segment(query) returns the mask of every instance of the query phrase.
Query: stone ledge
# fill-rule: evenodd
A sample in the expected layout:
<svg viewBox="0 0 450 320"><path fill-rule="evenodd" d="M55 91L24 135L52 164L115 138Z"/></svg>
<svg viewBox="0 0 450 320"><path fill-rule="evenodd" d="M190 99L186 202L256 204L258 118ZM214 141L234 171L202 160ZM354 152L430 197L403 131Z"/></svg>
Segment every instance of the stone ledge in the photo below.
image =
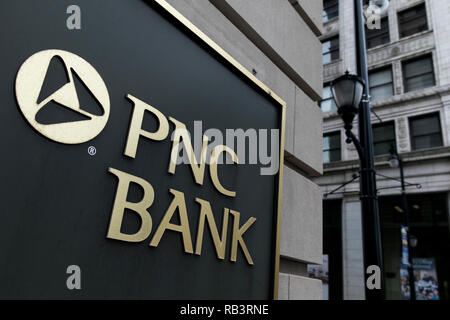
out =
<svg viewBox="0 0 450 320"><path fill-rule="evenodd" d="M289 1L297 12L298 12L301 18L305 21L316 36L321 36L323 31L322 15L323 7L321 1L313 2L309 0L289 0ZM318 7L313 7L318 4ZM312 7L312 2L314 4Z"/></svg>
<svg viewBox="0 0 450 320"><path fill-rule="evenodd" d="M377 65L384 64L396 60L403 59L417 53L434 48L434 39L432 30L428 30L423 32L406 37L396 41L369 49L367 55L367 60L369 69L373 69Z"/></svg>
<svg viewBox="0 0 450 320"><path fill-rule="evenodd" d="M450 156L450 146L443 146L445 147L440 147L420 150L416 150L400 154L404 162L408 163L409 162L423 161L436 159L449 158ZM359 166L359 159L351 159L349 160L341 161L329 163L324 164L324 174L328 172L347 170L352 170ZM375 156L375 167L388 166L387 162L390 156L388 155Z"/></svg>
<svg viewBox="0 0 450 320"><path fill-rule="evenodd" d="M434 96L438 96L444 94L450 93L450 85L444 85L446 86L432 87L424 89L393 96L384 100L374 101L371 102L371 107L375 109L379 109L387 107L395 107L400 104L404 103L408 103L415 100L420 100L428 98ZM331 120L339 117L337 111L331 111L323 113L323 120Z"/></svg>
<svg viewBox="0 0 450 320"><path fill-rule="evenodd" d="M316 279L292 275L288 274L280 273L279 282L279 291L278 298L281 300L323 300L322 291L322 281Z"/></svg>
<svg viewBox="0 0 450 320"><path fill-rule="evenodd" d="M408 92L403 94L393 96L387 99L376 101L371 102L371 106L374 108L379 108L387 106L391 107L397 104L406 102L410 102L414 100L418 100L428 98L435 95L439 95L445 93L450 92L450 85L444 85L446 86L432 87L420 90Z"/></svg>

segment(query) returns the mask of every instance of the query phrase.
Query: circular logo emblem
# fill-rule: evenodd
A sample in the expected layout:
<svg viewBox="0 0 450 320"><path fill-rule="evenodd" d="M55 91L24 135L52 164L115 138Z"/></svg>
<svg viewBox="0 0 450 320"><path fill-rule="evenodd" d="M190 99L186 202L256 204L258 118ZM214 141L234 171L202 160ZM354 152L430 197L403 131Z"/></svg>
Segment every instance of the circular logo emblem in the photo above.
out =
<svg viewBox="0 0 450 320"><path fill-rule="evenodd" d="M107 89L102 79L95 69L87 61L72 53L61 50L44 50L34 54L23 63L18 72L16 79L16 95L19 108L31 126L43 135L50 139L61 143L72 144L82 143L91 140L101 132L107 123L110 112L110 102Z"/></svg>

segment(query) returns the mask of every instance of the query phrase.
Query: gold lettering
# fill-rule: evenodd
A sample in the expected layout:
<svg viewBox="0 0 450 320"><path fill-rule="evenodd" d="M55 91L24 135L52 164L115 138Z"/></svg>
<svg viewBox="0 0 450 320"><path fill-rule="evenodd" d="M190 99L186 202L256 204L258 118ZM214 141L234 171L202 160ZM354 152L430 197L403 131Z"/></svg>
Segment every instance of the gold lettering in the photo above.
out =
<svg viewBox="0 0 450 320"><path fill-rule="evenodd" d="M152 204L154 199L154 190L150 183L140 178L113 168L109 168L109 172L115 175L119 179L114 203L107 238L131 242L139 242L145 240L150 234L152 227L152 219L147 210ZM120 232L125 209L129 209L137 213L141 219L141 228L134 234L125 234ZM127 197L129 186L131 182L136 183L142 187L145 192L141 201L136 203L128 202Z"/></svg>
<svg viewBox="0 0 450 320"><path fill-rule="evenodd" d="M129 94L128 93L127 98L134 102L134 108L129 130L125 151L125 155L135 159L140 135L150 139L160 141L165 139L168 135L169 130L169 126L167 118L158 110L135 97ZM144 114L146 110L150 111L155 115L159 122L159 129L155 132L149 132L142 129L142 125Z"/></svg>
<svg viewBox="0 0 450 320"><path fill-rule="evenodd" d="M225 255L226 242L228 225L229 209L224 208L223 220L222 229L222 239L219 238L218 228L217 228L210 204L208 201L196 198L196 200L201 206L200 216L199 221L195 254L201 255L203 236L205 222L205 218L207 219L209 227L216 250L218 258L223 260Z"/></svg>
<svg viewBox="0 0 450 320"><path fill-rule="evenodd" d="M234 215L233 233L232 238L231 261L236 262L237 256L237 250L238 242L241 247L247 260L250 265L254 264L250 254L245 243L243 239L243 235L256 220L256 218L252 217L239 229L240 213L236 211L230 210L230 213Z"/></svg>
<svg viewBox="0 0 450 320"><path fill-rule="evenodd" d="M170 192L174 195L174 199L173 199L162 220L150 243L150 246L157 247L166 229L178 232L181 232L183 240L184 248L185 252L189 253L193 253L193 249L186 206L185 201L184 193L170 188ZM175 212L177 208L178 209L180 221L180 225L176 225L169 222Z"/></svg>
<svg viewBox="0 0 450 320"><path fill-rule="evenodd" d="M174 123L176 128L175 128L172 148L171 152L169 168L168 172L174 175L177 162L177 157L179 153L180 141L182 139L196 183L203 186L206 158L206 154L208 142L208 138L205 136L203 136L203 142L200 162L199 165L195 156L191 142L190 137L185 125L177 120L171 117L168 118Z"/></svg>
<svg viewBox="0 0 450 320"><path fill-rule="evenodd" d="M219 155L223 152L228 152L232 157L233 163L238 163L238 159L236 153L230 148L226 146L222 145L217 145L219 146L214 147L211 155L210 168L210 173L212 181L217 190L223 194L232 197L236 197L236 192L225 189L220 182L218 176L218 161Z"/></svg>

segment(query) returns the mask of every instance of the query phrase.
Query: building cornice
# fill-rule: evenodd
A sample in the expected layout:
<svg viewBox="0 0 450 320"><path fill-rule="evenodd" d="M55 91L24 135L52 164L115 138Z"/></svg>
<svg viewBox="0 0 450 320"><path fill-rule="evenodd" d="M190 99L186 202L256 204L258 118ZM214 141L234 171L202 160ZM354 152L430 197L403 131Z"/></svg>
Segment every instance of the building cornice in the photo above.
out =
<svg viewBox="0 0 450 320"><path fill-rule="evenodd" d="M428 88L421 90L410 92L399 95L395 95L387 99L376 101L371 102L371 107L375 109L390 108L399 106L403 104L409 104L412 102L416 102L433 97L439 98L443 95L450 94L450 85L446 85L444 86L434 87ZM337 111L331 111L323 114L323 119L326 121L334 119L339 117Z"/></svg>
<svg viewBox="0 0 450 320"><path fill-rule="evenodd" d="M404 153L399 153L405 163L408 163L441 159L450 158L450 147L439 147L435 148L420 150L416 150ZM352 159L350 160L340 161L328 163L324 164L324 176L328 173L339 171L355 170L355 168L359 166L359 159ZM375 167L380 168L388 166L389 155L384 155L380 156L375 156Z"/></svg>

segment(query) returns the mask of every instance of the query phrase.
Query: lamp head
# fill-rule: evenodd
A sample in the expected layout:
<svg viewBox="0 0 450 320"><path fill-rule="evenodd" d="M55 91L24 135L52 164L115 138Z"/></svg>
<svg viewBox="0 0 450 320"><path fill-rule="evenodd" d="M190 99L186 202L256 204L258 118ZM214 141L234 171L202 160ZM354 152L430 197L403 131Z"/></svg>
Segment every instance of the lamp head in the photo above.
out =
<svg viewBox="0 0 450 320"><path fill-rule="evenodd" d="M353 75L347 71L344 75L332 81L331 86L331 90L338 109L338 112L343 120L345 125L345 129L352 129L352 123L358 111L359 106L361 102L364 89L364 82L359 76Z"/></svg>

